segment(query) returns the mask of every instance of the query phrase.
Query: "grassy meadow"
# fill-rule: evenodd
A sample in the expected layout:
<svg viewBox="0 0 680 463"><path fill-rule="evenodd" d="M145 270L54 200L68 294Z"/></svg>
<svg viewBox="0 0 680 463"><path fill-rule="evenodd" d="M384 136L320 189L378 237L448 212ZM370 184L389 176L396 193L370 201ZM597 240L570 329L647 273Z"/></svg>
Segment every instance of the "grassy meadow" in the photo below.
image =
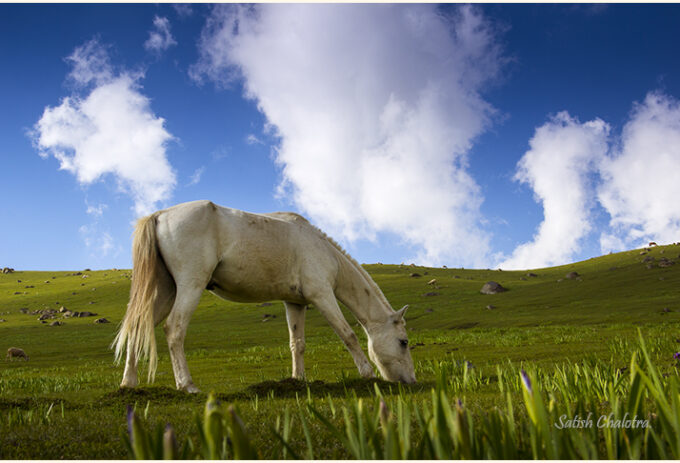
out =
<svg viewBox="0 0 680 463"><path fill-rule="evenodd" d="M472 270L377 264L365 266L395 308L410 304L406 319L418 383L409 387L360 378L349 353L315 308L307 310L305 359L307 382L289 380L291 363L284 307L279 301L266 306L227 302L205 292L190 324L185 345L190 371L202 394L188 395L176 391L163 331L156 329L160 360L154 385L146 384L144 367L140 371L141 386L131 391L118 391L124 365L114 365L110 345L127 304L131 270L41 272L18 271L0 277L0 349L20 347L31 357L0 363L0 459L117 459L130 457L126 406L132 405L144 428L150 432L170 422L180 444L189 438L198 455L210 456L201 423L210 391L225 405L234 404L255 454L243 454L263 458L478 457L505 457L513 454L492 450L495 441L505 442L516 458L597 457L679 458L680 425L661 410L680 410L677 400L678 361L672 356L680 350L680 245L672 245L612 254L564 266L526 271ZM636 444L629 436L593 435L594 447L559 450L544 443L572 434L552 426L561 412L599 415L614 412L620 398L628 409L646 413L653 431ZM30 312L63 307L73 311L91 311L97 316L63 319L61 326L50 326ZM496 295L481 295L479 289L491 279L509 290ZM458 437L426 441L423 436L440 433L449 426ZM344 312L365 347L365 335L350 313ZM373 444L361 444L361 435L377 438ZM677 263L666 267L657 265L663 257ZM635 380L634 354L642 375ZM589 384L587 394L575 394L584 383ZM533 389L522 386L522 370ZM654 445L660 450L645 454L644 448ZM213 456L240 456L233 450ZM578 279L564 278L568 272L578 272ZM641 349L638 332L642 335L647 349ZM102 316L112 323L94 324ZM495 429L515 429L507 435ZM379 446L385 453L369 452Z"/></svg>

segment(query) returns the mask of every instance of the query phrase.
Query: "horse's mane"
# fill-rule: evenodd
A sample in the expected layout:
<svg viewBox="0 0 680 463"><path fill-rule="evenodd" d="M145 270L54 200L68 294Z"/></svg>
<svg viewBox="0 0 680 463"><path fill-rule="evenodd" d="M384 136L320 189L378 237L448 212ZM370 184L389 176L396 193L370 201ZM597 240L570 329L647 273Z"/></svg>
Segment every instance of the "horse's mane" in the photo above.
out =
<svg viewBox="0 0 680 463"><path fill-rule="evenodd" d="M289 221L297 222L301 221L308 225L327 241L343 256L348 260L351 265L356 269L385 305L391 309L391 306L387 300L379 286L375 282L364 268L350 255L332 238L301 215L293 212L276 212L265 215L277 217L286 216Z"/></svg>
<svg viewBox="0 0 680 463"><path fill-rule="evenodd" d="M391 307L384 294L377 284L363 267L332 238L320 229L307 221L311 226L352 264L362 276L377 295L379 299L383 301L387 307Z"/></svg>

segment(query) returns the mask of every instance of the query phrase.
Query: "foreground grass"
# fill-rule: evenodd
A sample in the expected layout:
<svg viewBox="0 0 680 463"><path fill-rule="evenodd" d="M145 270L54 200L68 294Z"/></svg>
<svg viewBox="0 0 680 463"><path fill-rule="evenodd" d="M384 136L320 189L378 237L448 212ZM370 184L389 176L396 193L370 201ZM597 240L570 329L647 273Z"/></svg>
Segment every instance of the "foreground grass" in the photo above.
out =
<svg viewBox="0 0 680 463"><path fill-rule="evenodd" d="M680 349L678 289L680 265L648 269L642 258L678 258L680 246L658 247L641 257L640 250L606 256L568 266L535 270L536 277L528 277L525 272L425 268L406 266L371 265L366 266L395 308L407 303L412 307L406 317L419 384L407 388L376 382L391 411L400 399L430 404L442 372L447 370L446 398L452 405L459 397L473 416L480 417L494 409L508 407L508 394L499 390L498 369L510 372L516 387L521 368L548 377L564 368L591 365L613 374L630 367L630 357L637 349L638 327L646 340L650 359L664 381L677 375L672 354ZM158 330L160 360L156 384L125 392L117 391L123 368L112 364L108 346L123 315L129 289L128 270L85 272L87 278L68 272L20 272L0 276L0 326L0 348L21 347L31 356L30 362L2 362L0 369L0 458L126 458L126 405L134 405L139 415L148 417L148 429L172 423L179 442L196 437L195 416L202 415L207 395L189 396L176 392L162 331ZM298 414L309 405L324 416L333 418L344 407L351 408L357 395L373 410L376 405L375 381L360 380L348 353L316 310L307 311L307 383L286 380L291 370L284 310L280 302L266 307L224 302L206 292L189 327L186 348L191 373L202 391L214 391L221 401L237 405L251 441L262 457L274 457L284 449L271 431L278 421L281 433L286 407L290 417L289 440L291 448L304 458L311 443L315 458L349 458L355 456L322 421L308 419L306 434ZM37 315L21 314L20 308L34 310L63 307L73 310L97 312L97 317L66 319L63 326L49 327L36 320ZM510 291L485 297L478 292L484 282L496 280ZM520 387L509 393L517 417L526 412ZM578 271L581 281L564 279L569 271ZM106 317L112 324L93 324L93 318ZM437 278L437 288L426 285L431 278ZM418 427L414 425L414 439L418 439Z"/></svg>

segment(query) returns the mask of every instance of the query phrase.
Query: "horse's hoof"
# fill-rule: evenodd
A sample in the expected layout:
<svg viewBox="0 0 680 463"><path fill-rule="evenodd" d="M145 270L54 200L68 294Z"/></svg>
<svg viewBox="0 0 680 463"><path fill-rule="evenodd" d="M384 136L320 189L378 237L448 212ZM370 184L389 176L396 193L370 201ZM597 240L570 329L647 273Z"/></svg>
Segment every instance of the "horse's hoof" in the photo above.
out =
<svg viewBox="0 0 680 463"><path fill-rule="evenodd" d="M201 391L193 384L189 384L179 389L181 390L188 393L193 394L199 393Z"/></svg>

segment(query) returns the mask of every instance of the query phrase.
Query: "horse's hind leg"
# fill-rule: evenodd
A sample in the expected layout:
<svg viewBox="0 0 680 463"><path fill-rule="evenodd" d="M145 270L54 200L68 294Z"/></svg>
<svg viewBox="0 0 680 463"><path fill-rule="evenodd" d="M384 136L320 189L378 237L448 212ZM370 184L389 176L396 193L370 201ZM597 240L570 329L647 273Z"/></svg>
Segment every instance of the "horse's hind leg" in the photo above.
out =
<svg viewBox="0 0 680 463"><path fill-rule="evenodd" d="M304 334L305 314L306 310L305 306L288 302L284 302L289 330L290 342L290 347L292 355L292 378L304 379L304 362L305 340Z"/></svg>
<svg viewBox="0 0 680 463"><path fill-rule="evenodd" d="M120 385L121 388L133 388L138 385L137 366L137 361L136 356L134 352L134 348L132 344L132 339L128 338L126 358L125 367L122 381Z"/></svg>
<svg viewBox="0 0 680 463"><path fill-rule="evenodd" d="M184 350L184 341L191 316L196 308L198 304L205 286L190 285L178 286L174 304L170 313L165 323L164 328L168 344L171 361L176 382L177 389L192 393L199 392L198 388L194 385L188 368Z"/></svg>

